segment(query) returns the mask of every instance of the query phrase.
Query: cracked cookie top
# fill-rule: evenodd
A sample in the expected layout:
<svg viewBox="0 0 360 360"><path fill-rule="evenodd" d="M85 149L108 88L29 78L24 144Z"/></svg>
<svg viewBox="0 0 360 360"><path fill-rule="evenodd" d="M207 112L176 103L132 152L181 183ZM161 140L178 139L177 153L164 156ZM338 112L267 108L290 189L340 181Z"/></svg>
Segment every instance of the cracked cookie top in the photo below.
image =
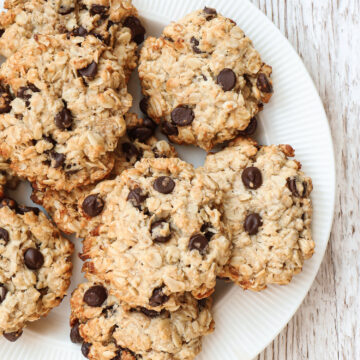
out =
<svg viewBox="0 0 360 360"><path fill-rule="evenodd" d="M35 183L31 198L35 202L42 205L60 229L66 233L70 234L74 233L79 237L85 237L88 233L99 225L100 216L90 216L83 208L82 203L88 194L95 188L96 184L92 184L74 189L70 192L64 191L59 191L48 188L42 189L36 189ZM126 119L128 130L128 134L119 140L115 153L115 164L109 176L110 178L114 178L119 175L125 170L134 166L135 163L142 158L170 158L177 157L176 151L170 144L165 141L158 141L153 135L155 125L151 120L141 119L134 114L127 114Z"/></svg>
<svg viewBox="0 0 360 360"><path fill-rule="evenodd" d="M71 242L61 236L59 232L38 208L33 208L17 204L14 200L3 197L0 201L0 331L9 341L15 341L21 334L26 324L47 315L51 309L59 305L65 295L70 283L70 279L72 270L71 257L73 250L73 246Z"/></svg>
<svg viewBox="0 0 360 360"><path fill-rule="evenodd" d="M223 219L232 236L233 248L230 260L223 270L221 276L231 279L245 289L258 290L264 289L267 284L286 284L290 282L293 276L301 271L304 261L312 256L315 247L311 232L312 210L312 205L309 197L312 190L312 180L301 171L301 165L298 161L288 158L294 156L294 151L290 145L258 146L252 139L238 138L223 150L217 153L208 155L204 167L200 171L212 180L211 184L216 184L216 189L223 191L222 203L224 208L224 215Z"/></svg>
<svg viewBox="0 0 360 360"><path fill-rule="evenodd" d="M262 109L264 103L269 101L273 91L271 79L271 68L262 61L259 54L254 48L252 42L236 24L235 22L219 14L213 9L206 9L193 12L178 22L172 23L165 28L160 38L149 37L145 42L140 58L139 74L145 99L143 106L149 116L161 125L164 133L173 141L179 143L193 144L208 150L217 144L233 138L248 127L252 118Z"/></svg>
<svg viewBox="0 0 360 360"><path fill-rule="evenodd" d="M230 242L225 235L220 212L215 204L216 192L209 191L201 176L195 173L193 166L178 159L145 159L138 162L134 169L126 170L116 180L102 182L87 196L89 211L100 215L101 224L93 233L84 240L82 259L87 261L84 265L85 276L89 279L100 279L110 284L112 293L120 299L132 305L146 307L159 311L164 308L173 310L179 307L178 295L188 291L199 299L209 296L214 290L217 275L230 256Z"/></svg>
<svg viewBox="0 0 360 360"><path fill-rule="evenodd" d="M67 39L65 35L52 36L38 35L2 65L0 72L0 151L5 159L11 159L11 167L17 175L24 177L31 181L54 189L70 191L75 187L93 182L105 177L114 166L114 156L110 153L116 148L118 140L125 132L125 122L123 116L132 105L132 96L128 94L124 72L114 57L101 42L93 36L87 36L78 47L77 38Z"/></svg>
<svg viewBox="0 0 360 360"><path fill-rule="evenodd" d="M78 42L90 35L93 35L103 42L113 53L128 79L132 70L136 67L137 59L136 51L137 47L144 39L145 30L138 17L137 11L133 6L131 0L31 0L27 1L5 0L5 6L9 11L0 14L0 54L9 57L21 48L30 39L36 34L53 35L66 33L68 37L78 37Z"/></svg>
<svg viewBox="0 0 360 360"><path fill-rule="evenodd" d="M158 312L139 307L131 308L110 294L103 284L90 282L79 285L72 295L71 302L71 341L83 343L82 348L83 355L92 360L108 360L112 359L125 360L134 360L138 359L151 360L191 360L200 352L201 348L202 337L212 332L214 328L214 323L211 313L211 298L197 301L189 294L185 294L180 297L180 307L174 313L165 310Z"/></svg>

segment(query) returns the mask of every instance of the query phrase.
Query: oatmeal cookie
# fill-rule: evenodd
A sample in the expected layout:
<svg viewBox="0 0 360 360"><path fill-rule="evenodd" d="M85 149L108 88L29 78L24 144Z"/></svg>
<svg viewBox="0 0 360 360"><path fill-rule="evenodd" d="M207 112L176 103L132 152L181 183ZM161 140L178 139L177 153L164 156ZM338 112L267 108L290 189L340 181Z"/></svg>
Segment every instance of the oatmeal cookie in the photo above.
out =
<svg viewBox="0 0 360 360"><path fill-rule="evenodd" d="M251 41L233 21L220 15L213 9L206 8L190 14L183 19L166 27L160 38L149 37L145 42L140 58L139 74L145 99L142 104L143 108L152 119L161 124L163 131L173 141L179 143L193 144L208 150L217 144L233 138L248 127L251 120L270 99L273 91L271 79L271 67L263 63L258 52L254 48Z"/></svg>
<svg viewBox="0 0 360 360"><path fill-rule="evenodd" d="M201 175L196 173L191 165L175 159L143 159L136 164L134 169L125 170L116 180L102 182L87 196L89 211L100 214L100 225L93 234L84 240L82 259L87 261L83 268L87 279L100 279L110 284L112 293L132 306L140 306L159 311L164 308L173 310L179 307L178 294L189 291L198 299L208 297L214 290L217 275L230 256L230 242L225 235L220 212L215 204L216 192L210 191L205 185Z"/></svg>
<svg viewBox="0 0 360 360"><path fill-rule="evenodd" d="M112 151L116 148L118 140L125 132L125 122L123 116L132 104L132 96L128 94L123 70L101 42L93 36L89 36L78 46L75 38L68 40L65 35L52 36L38 35L2 65L0 72L0 151L3 157L11 160L11 167L18 176L24 177L33 182L58 190L69 191L78 186L85 185L105 177L114 166L114 157Z"/></svg>
<svg viewBox="0 0 360 360"><path fill-rule="evenodd" d="M197 301L189 294L181 295L181 304L178 310L174 312L169 312L165 310L158 312L139 307L131 308L114 297L109 292L101 283L85 283L78 286L71 297L71 341L83 343L82 352L85 357L94 360L135 360L139 358L146 360L192 360L201 350L202 337L212 332L214 328L214 323L211 313L211 298Z"/></svg>
<svg viewBox="0 0 360 360"><path fill-rule="evenodd" d="M224 223L229 227L232 234L233 249L231 259L222 271L221 276L229 278L245 289L258 290L264 289L267 284L286 284L290 282L293 276L301 271L304 261L312 256L314 249L314 243L311 232L312 206L309 196L312 190L312 181L300 170L301 165L298 161L287 158L294 156L294 151L290 145L268 146L258 147L256 143L251 140L243 138L238 138L223 150L215 154L208 154L204 167L198 171L206 174L224 193L222 201L224 208Z"/></svg>
<svg viewBox="0 0 360 360"><path fill-rule="evenodd" d="M137 62L136 48L144 39L145 30L138 17L137 11L133 6L131 0L31 0L27 1L7 0L4 5L10 11L0 14L0 54L8 57L12 55L36 34L54 35L66 33L68 37L78 37L79 43L87 36L92 34L102 41L113 53L123 70L128 79Z"/></svg>
<svg viewBox="0 0 360 360"><path fill-rule="evenodd" d="M33 208L17 204L14 200L3 197L0 201L0 331L9 341L15 341L21 334L24 327L29 323L47 315L51 309L59 305L65 295L69 286L72 268L71 257L73 250L73 244L61 236L59 232L38 208Z"/></svg>
<svg viewBox="0 0 360 360"><path fill-rule="evenodd" d="M100 217L96 216L92 217L83 210L81 200L95 188L96 184L92 184L74 189L70 192L64 191L57 191L49 188L37 190L34 183L31 199L35 202L42 205L60 229L66 233L70 234L74 233L79 237L85 237L90 231L98 226ZM129 135L121 138L115 151L115 165L109 177L114 178L119 175L126 169L131 168L140 158L177 157L175 149L165 141L158 141L153 135L153 122L140 119L134 114L126 114Z"/></svg>

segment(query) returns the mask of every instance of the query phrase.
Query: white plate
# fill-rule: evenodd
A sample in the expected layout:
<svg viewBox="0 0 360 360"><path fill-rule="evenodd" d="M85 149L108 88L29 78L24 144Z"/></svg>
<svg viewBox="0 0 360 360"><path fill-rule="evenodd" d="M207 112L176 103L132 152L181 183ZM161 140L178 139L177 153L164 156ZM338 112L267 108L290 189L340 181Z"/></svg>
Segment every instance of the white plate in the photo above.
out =
<svg viewBox="0 0 360 360"><path fill-rule="evenodd" d="M312 196L314 208L313 234L316 245L316 252L312 259L305 264L303 271L289 286L272 286L260 293L246 292L235 286L228 284L219 284L215 297L215 311L216 331L205 339L202 353L197 359L216 360L233 359L250 360L265 348L276 336L288 322L300 305L314 280L325 252L333 218L335 190L335 168L332 141L326 116L321 102L313 83L300 59L291 46L274 25L260 11L246 0L210 0L204 1L182 0L133 0L144 20L149 35L159 35L163 27L171 21L180 18L190 11L207 6L214 7L223 14L234 19L252 40L266 62L273 67L274 96L260 116L260 126L255 137L264 144L290 143L296 150L296 157L303 165L303 170L312 177L314 185ZM79 346L72 344L69 339L69 296L60 307L51 312L47 319L43 319L31 325L24 331L24 335L14 344L0 339L1 359L8 360L83 360ZM204 157L204 152L193 147L177 147L182 158L198 166L202 164ZM131 92L135 97L134 110L139 110L137 105L140 98L140 89L135 74L131 82ZM74 273L72 290L81 279L80 271L81 261L74 255ZM15 198L29 203L29 187L23 183ZM75 240L76 246L80 252L80 240Z"/></svg>

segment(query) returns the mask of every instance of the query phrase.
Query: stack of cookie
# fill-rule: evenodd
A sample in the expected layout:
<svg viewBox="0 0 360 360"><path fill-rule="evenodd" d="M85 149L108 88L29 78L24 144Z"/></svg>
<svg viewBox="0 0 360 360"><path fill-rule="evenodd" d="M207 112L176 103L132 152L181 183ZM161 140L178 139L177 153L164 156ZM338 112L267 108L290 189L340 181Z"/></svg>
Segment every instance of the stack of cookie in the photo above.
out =
<svg viewBox="0 0 360 360"><path fill-rule="evenodd" d="M91 360L192 359L201 351L202 338L214 330L210 296L214 291L217 278L227 278L245 289L262 290L269 284L287 284L314 252L314 244L311 235L311 179L302 173L300 162L290 159L295 153L290 145L259 146L249 136L255 133L257 123L256 116L272 96L271 68L262 61L251 41L233 21L208 8L193 13L165 28L160 38L147 38L140 53L139 72L144 98L140 104L145 120L128 112L133 102L126 84L138 61L137 46L144 41L145 31L130 0L41 0L9 1L5 3L9 11L0 16L0 50L7 59L0 70L0 146L4 175L2 184L15 175L29 180L33 186L32 200L43 206L61 231L84 238L81 257L87 282L79 285L71 297L71 341L82 344L82 354ZM27 322L36 320L60 302L69 284L72 246L38 210L19 205L2 194L0 240L0 331L12 340L16 340ZM223 149L208 153L205 165L197 169L178 158L175 149L165 141L159 141L153 136L157 124L173 143L197 145L208 151L223 143ZM19 314L13 310L25 297L27 306Z"/></svg>

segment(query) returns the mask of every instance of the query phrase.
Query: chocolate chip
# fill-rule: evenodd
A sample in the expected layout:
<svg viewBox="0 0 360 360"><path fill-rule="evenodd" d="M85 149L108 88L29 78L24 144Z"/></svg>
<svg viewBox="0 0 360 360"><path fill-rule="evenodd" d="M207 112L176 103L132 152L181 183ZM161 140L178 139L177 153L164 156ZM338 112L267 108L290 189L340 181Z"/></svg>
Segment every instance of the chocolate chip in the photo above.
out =
<svg viewBox="0 0 360 360"><path fill-rule="evenodd" d="M64 107L55 117L55 125L61 130L63 130L71 128L73 120L72 114L71 113L68 109Z"/></svg>
<svg viewBox="0 0 360 360"><path fill-rule="evenodd" d="M109 20L107 24L107 25L106 29L109 30L115 23L113 21Z"/></svg>
<svg viewBox="0 0 360 360"><path fill-rule="evenodd" d="M159 287L154 289L151 297L149 300L149 302L150 306L155 307L159 306L163 304L169 300L169 297L163 293L163 287Z"/></svg>
<svg viewBox="0 0 360 360"><path fill-rule="evenodd" d="M129 129L128 132L129 137L133 139L137 139L141 142L144 142L150 138L153 134L153 130L150 128L144 126L140 126L132 129Z"/></svg>
<svg viewBox="0 0 360 360"><path fill-rule="evenodd" d="M0 29L0 38L1 38L5 31L4 29Z"/></svg>
<svg viewBox="0 0 360 360"><path fill-rule="evenodd" d="M132 36L132 40L136 42L139 46L144 40L146 31L141 22L138 18L133 16L130 16L125 19L123 26L129 28L131 32Z"/></svg>
<svg viewBox="0 0 360 360"><path fill-rule="evenodd" d="M0 86L0 114L8 113L10 112L12 108L10 104L12 100L11 94L10 94L8 90Z"/></svg>
<svg viewBox="0 0 360 360"><path fill-rule="evenodd" d="M84 357L87 358L88 358L88 357L90 350L92 344L90 343L83 343L81 347L81 351Z"/></svg>
<svg viewBox="0 0 360 360"><path fill-rule="evenodd" d="M25 100L29 100L32 96L32 92L40 92L40 91L35 85L30 83L29 85L24 87L20 87L17 93L17 97L22 99Z"/></svg>
<svg viewBox="0 0 360 360"><path fill-rule="evenodd" d="M92 307L98 307L102 305L108 297L106 289L101 285L95 285L87 290L84 295L83 299L86 304Z"/></svg>
<svg viewBox="0 0 360 360"><path fill-rule="evenodd" d="M256 117L251 118L251 119L249 124L245 130L239 131L239 135L244 136L250 136L254 134L257 128L257 121Z"/></svg>
<svg viewBox="0 0 360 360"><path fill-rule="evenodd" d="M154 238L153 239L154 242L165 243L170 240L171 236L171 234L164 236L158 236ZM152 234L153 230L159 227L162 227L167 224L167 222L163 220L159 220L161 221L153 222L155 223L151 224L151 232Z"/></svg>
<svg viewBox="0 0 360 360"><path fill-rule="evenodd" d="M127 199L127 201L130 201L134 207L139 208L140 208L141 203L146 200L147 196L142 194L142 190L138 187L129 192Z"/></svg>
<svg viewBox="0 0 360 360"><path fill-rule="evenodd" d="M53 166L53 168L58 168L63 166L66 159L66 156L63 154L55 152L53 152L52 151L51 156L54 161Z"/></svg>
<svg viewBox="0 0 360 360"><path fill-rule="evenodd" d="M170 194L173 190L175 187L175 183L170 177L166 176L163 176L159 177L154 181L153 188L157 191L163 194Z"/></svg>
<svg viewBox="0 0 360 360"><path fill-rule="evenodd" d="M67 7L63 5L60 5L59 11L58 11L60 15L65 15L69 14L74 11L74 8L72 7Z"/></svg>
<svg viewBox="0 0 360 360"><path fill-rule="evenodd" d="M140 109L142 112L144 114L148 116L147 109L148 111L148 99L149 101L148 97L144 97L140 102L139 105Z"/></svg>
<svg viewBox="0 0 360 360"><path fill-rule="evenodd" d="M18 205L17 209L17 213L24 215L25 213L32 212L36 215L39 215L40 211L39 208L27 206L25 205L20 204L22 205Z"/></svg>
<svg viewBox="0 0 360 360"><path fill-rule="evenodd" d="M291 192L292 192L293 196L302 198L306 196L307 190L307 184L304 180L303 182L299 181L299 179L295 177L291 178L287 178L287 186Z"/></svg>
<svg viewBox="0 0 360 360"><path fill-rule="evenodd" d="M143 126L144 126L155 131L157 124L156 126L155 122L148 118L145 118L143 121Z"/></svg>
<svg viewBox="0 0 360 360"><path fill-rule="evenodd" d="M78 72L81 76L86 77L93 78L97 74L98 66L96 62L94 61L92 61L89 65L82 69L78 70Z"/></svg>
<svg viewBox="0 0 360 360"><path fill-rule="evenodd" d="M204 254L206 251L208 246L208 242L209 242L204 235L200 234L196 234L191 237L189 242L188 247L190 251L195 250L199 251L199 253Z"/></svg>
<svg viewBox="0 0 360 360"><path fill-rule="evenodd" d="M0 304L5 300L7 292L8 292L4 285L2 284L0 284Z"/></svg>
<svg viewBox="0 0 360 360"><path fill-rule="evenodd" d="M109 9L109 7L101 5L93 4L92 6L91 4L90 12L91 16L93 16L97 14L105 14Z"/></svg>
<svg viewBox="0 0 360 360"><path fill-rule="evenodd" d="M74 29L71 33L72 36L86 37L88 33L86 29L84 27L80 26L79 27Z"/></svg>
<svg viewBox="0 0 360 360"><path fill-rule="evenodd" d="M7 333L3 333L3 335L8 341L13 342L17 341L19 339L23 332L21 331L23 330L20 330L16 332Z"/></svg>
<svg viewBox="0 0 360 360"><path fill-rule="evenodd" d="M142 154L141 153L139 149L133 144L128 142L126 142L122 144L122 150L126 156L128 162L129 161L130 161L135 157L136 161L140 159Z"/></svg>
<svg viewBox="0 0 360 360"><path fill-rule="evenodd" d="M229 91L233 89L235 87L236 83L236 75L233 70L232 70L228 68L224 68L219 74L217 78L217 83L221 86L224 91Z"/></svg>
<svg viewBox="0 0 360 360"><path fill-rule="evenodd" d="M29 269L33 270L37 270L41 268L43 266L44 262L44 258L42 254L38 249L34 248L30 248L25 251L24 256L24 260L25 264Z"/></svg>
<svg viewBox="0 0 360 360"><path fill-rule="evenodd" d="M251 189L255 189L259 188L262 184L262 177L261 173L259 169L255 167L249 167L245 169L244 170L241 177L242 177L243 184L248 188Z"/></svg>
<svg viewBox="0 0 360 360"><path fill-rule="evenodd" d="M203 10L203 12L205 15L206 20L208 21L213 19L213 18L217 17L217 11L215 9L206 7Z"/></svg>
<svg viewBox="0 0 360 360"><path fill-rule="evenodd" d="M76 322L71 329L70 334L70 338L73 343L82 343L83 341L83 340L80 334L79 329L80 324L78 320Z"/></svg>
<svg viewBox="0 0 360 360"><path fill-rule="evenodd" d="M163 133L169 136L177 136L179 133L177 127L175 125L168 122L163 122L162 125L162 129Z"/></svg>
<svg viewBox="0 0 360 360"><path fill-rule="evenodd" d="M56 146L57 143L56 142L51 136L47 136L43 135L43 139L48 142L52 144L54 146Z"/></svg>
<svg viewBox="0 0 360 360"><path fill-rule="evenodd" d="M85 213L86 214L91 217L94 217L100 214L103 210L105 204L103 200L98 194L93 194L95 195L90 195L85 198L82 204L82 208Z"/></svg>
<svg viewBox="0 0 360 360"><path fill-rule="evenodd" d="M150 318L155 318L160 316L161 314L161 312L159 312L152 310L147 309L143 307L141 307L140 310L143 314Z"/></svg>
<svg viewBox="0 0 360 360"><path fill-rule="evenodd" d="M17 206L17 204L15 200L8 198L2 198L0 201L0 208L7 206L8 207L13 210L16 210Z"/></svg>
<svg viewBox="0 0 360 360"><path fill-rule="evenodd" d="M260 73L258 76L257 81L257 86L260 91L264 93L271 93L273 92L273 88L267 77L264 73Z"/></svg>
<svg viewBox="0 0 360 360"><path fill-rule="evenodd" d="M194 37L192 37L190 41L192 44L192 48L195 53L200 54L203 52L198 48L199 43L200 45L199 40L198 40Z"/></svg>
<svg viewBox="0 0 360 360"><path fill-rule="evenodd" d="M1 227L0 230L0 240L2 240L5 242L5 246L8 243L9 239L9 234L7 230Z"/></svg>
<svg viewBox="0 0 360 360"><path fill-rule="evenodd" d="M254 235L258 233L258 230L259 228L262 224L262 220L259 214L255 213L254 213L247 215L244 222L244 228L246 232L250 235Z"/></svg>
<svg viewBox="0 0 360 360"><path fill-rule="evenodd" d="M192 109L186 106L182 105L180 105L171 112L171 116L172 122L179 126L186 126L191 124L195 118L194 113Z"/></svg>
<svg viewBox="0 0 360 360"><path fill-rule="evenodd" d="M214 235L215 234L211 231L208 231L208 228L211 227L211 224L207 223L204 223L201 227L200 232L201 230L202 234L203 232L205 237L209 242L211 239Z"/></svg>

